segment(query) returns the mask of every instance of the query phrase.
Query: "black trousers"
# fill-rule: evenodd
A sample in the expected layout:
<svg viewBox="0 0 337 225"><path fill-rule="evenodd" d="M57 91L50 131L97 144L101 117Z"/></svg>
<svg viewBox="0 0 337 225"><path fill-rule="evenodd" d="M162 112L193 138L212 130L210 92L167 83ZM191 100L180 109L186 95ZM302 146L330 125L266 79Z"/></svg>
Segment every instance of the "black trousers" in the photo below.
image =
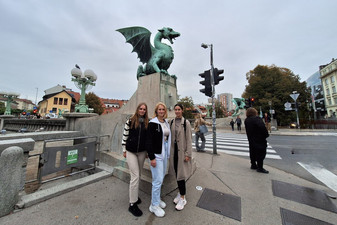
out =
<svg viewBox="0 0 337 225"><path fill-rule="evenodd" d="M178 159L178 147L176 141L174 144L174 168L176 176L177 179L177 175ZM180 195L185 195L186 193L186 187L185 180L181 180L177 181L177 182Z"/></svg>
<svg viewBox="0 0 337 225"><path fill-rule="evenodd" d="M266 149L262 150L260 150L249 148L250 156L251 165L255 165L259 168L262 169L263 167L263 162L266 155Z"/></svg>

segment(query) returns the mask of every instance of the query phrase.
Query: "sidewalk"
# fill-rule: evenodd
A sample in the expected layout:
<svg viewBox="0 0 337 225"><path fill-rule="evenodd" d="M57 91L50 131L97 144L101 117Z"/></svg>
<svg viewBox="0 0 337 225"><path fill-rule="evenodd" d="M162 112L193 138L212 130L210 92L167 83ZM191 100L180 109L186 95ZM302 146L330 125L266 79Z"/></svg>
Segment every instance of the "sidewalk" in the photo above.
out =
<svg viewBox="0 0 337 225"><path fill-rule="evenodd" d="M31 225L42 224L68 225L73 224L89 225L110 224L118 225L123 224L196 224L222 224L277 225L282 223L280 207L333 224L337 222L337 213L328 211L274 196L272 188L272 180L275 180L321 190L334 195L328 188L305 180L271 167L264 167L271 173L262 174L250 169L249 160L221 153L217 155L205 153L192 152L197 164L197 168L194 174L187 182L187 204L184 210L179 212L174 209L173 199L177 193L177 189L162 198L167 203L166 214L164 218L158 218L148 211L151 196L143 192L139 192L142 202L139 206L143 212L143 216L137 218L128 213L128 184L112 176L100 181L90 184L78 189L24 209L7 216L0 218L0 225L21 224ZM199 200L206 188L238 197L241 203L241 221L206 210L197 206ZM204 190L197 190L197 186L201 186ZM331 199L336 206L337 200Z"/></svg>

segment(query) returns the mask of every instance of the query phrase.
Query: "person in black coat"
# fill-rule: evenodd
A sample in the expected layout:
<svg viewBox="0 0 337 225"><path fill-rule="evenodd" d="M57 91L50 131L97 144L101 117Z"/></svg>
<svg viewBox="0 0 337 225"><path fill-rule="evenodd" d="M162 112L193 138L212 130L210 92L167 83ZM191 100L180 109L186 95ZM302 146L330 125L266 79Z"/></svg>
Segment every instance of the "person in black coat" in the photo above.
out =
<svg viewBox="0 0 337 225"><path fill-rule="evenodd" d="M248 108L250 109L247 109L246 114L247 118L245 120L245 127L249 144L249 148L251 164L251 169L257 169L257 172L264 173L269 173L268 171L263 168L263 160L265 159L267 146L267 142L266 138L269 137L268 131L267 130L263 121L259 116L258 118L258 113L256 109L252 108Z"/></svg>
<svg viewBox="0 0 337 225"><path fill-rule="evenodd" d="M124 128L122 141L123 155L127 160L130 172L129 200L129 210L134 216L138 217L142 215L142 211L138 207L141 201L138 195L139 190L139 186L141 174L145 159L147 155L146 147L147 133L149 122L147 107L146 103L140 103L137 107L134 115L130 119L126 121Z"/></svg>

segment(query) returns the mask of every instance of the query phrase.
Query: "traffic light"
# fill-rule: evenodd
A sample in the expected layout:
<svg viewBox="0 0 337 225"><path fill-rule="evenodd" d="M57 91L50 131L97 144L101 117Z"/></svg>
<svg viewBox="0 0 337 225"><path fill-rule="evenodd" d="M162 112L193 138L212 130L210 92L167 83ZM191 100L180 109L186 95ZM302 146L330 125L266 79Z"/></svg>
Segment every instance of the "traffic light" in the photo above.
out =
<svg viewBox="0 0 337 225"><path fill-rule="evenodd" d="M214 85L220 84L218 83L225 78L223 77L225 76L220 76L220 74L224 73L224 70L220 70L216 68L215 67L213 71L214 79Z"/></svg>
<svg viewBox="0 0 337 225"><path fill-rule="evenodd" d="M254 105L255 99L254 97L250 97L250 107L252 107Z"/></svg>
<svg viewBox="0 0 337 225"><path fill-rule="evenodd" d="M200 89L200 92L204 93L206 96L211 97L212 97L212 88L210 76L210 70L206 70L208 71L203 71L205 72L198 75L202 77L203 79L204 77L204 80L199 82L201 84L206 88Z"/></svg>
<svg viewBox="0 0 337 225"><path fill-rule="evenodd" d="M250 106L251 104L251 99L249 98L245 98L245 107L246 109L252 107Z"/></svg>

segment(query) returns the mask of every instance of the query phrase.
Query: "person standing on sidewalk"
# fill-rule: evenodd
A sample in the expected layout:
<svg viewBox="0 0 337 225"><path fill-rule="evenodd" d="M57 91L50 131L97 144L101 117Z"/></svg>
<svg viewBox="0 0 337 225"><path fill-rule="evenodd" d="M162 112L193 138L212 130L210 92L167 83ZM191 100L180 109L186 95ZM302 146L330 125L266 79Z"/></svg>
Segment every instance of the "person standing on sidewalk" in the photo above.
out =
<svg viewBox="0 0 337 225"><path fill-rule="evenodd" d="M165 215L165 211L163 210L166 206L165 202L162 201L160 197L162 184L165 176L167 166L167 162L170 155L171 136L170 127L166 120L167 116L167 109L165 103L159 102L155 108L154 118L149 122L148 131L147 145L148 156L150 160L152 177L152 183L151 204L148 210L153 213L158 217L162 217Z"/></svg>
<svg viewBox="0 0 337 225"><path fill-rule="evenodd" d="M170 122L171 132L172 134L170 155L169 164L169 174L175 175L177 182L179 191L173 201L176 205L175 209L179 211L183 209L187 202L185 195L186 195L186 181L191 174L191 170L192 165L190 160L192 156L192 134L190 122L182 116L183 112L183 106L180 104L176 104L174 107L176 117Z"/></svg>
<svg viewBox="0 0 337 225"><path fill-rule="evenodd" d="M241 127L242 121L240 117L238 115L235 122L237 125L237 130L240 131L241 131Z"/></svg>
<svg viewBox="0 0 337 225"><path fill-rule="evenodd" d="M129 200L129 210L134 216L138 217L142 215L142 211L138 208L138 204L140 204L141 200L138 195L140 178L146 156L147 155L146 146L147 130L149 122L147 107L146 103L140 103L137 107L135 113L126 123L124 127L123 137L122 142L123 151L123 155L127 160L130 172Z"/></svg>
<svg viewBox="0 0 337 225"><path fill-rule="evenodd" d="M258 113L256 109L252 108L248 108L246 112L245 127L249 144L249 148L251 164L251 169L257 169L257 172L264 173L269 173L268 171L263 168L263 160L265 159L267 146L267 142L266 138L269 137L268 131L267 130L264 124L262 118L258 117Z"/></svg>
<svg viewBox="0 0 337 225"><path fill-rule="evenodd" d="M265 113L263 119L264 122L267 130L271 133L271 119L269 115L267 114L269 113Z"/></svg>
<svg viewBox="0 0 337 225"><path fill-rule="evenodd" d="M203 125L207 125L211 126L212 124L205 121L202 117L200 113L198 113L195 117L194 127L195 135L195 142L196 150L199 152L204 152L206 140L205 139L204 133L200 132L200 126ZM201 138L202 144L201 142L201 147L199 147L199 138Z"/></svg>

